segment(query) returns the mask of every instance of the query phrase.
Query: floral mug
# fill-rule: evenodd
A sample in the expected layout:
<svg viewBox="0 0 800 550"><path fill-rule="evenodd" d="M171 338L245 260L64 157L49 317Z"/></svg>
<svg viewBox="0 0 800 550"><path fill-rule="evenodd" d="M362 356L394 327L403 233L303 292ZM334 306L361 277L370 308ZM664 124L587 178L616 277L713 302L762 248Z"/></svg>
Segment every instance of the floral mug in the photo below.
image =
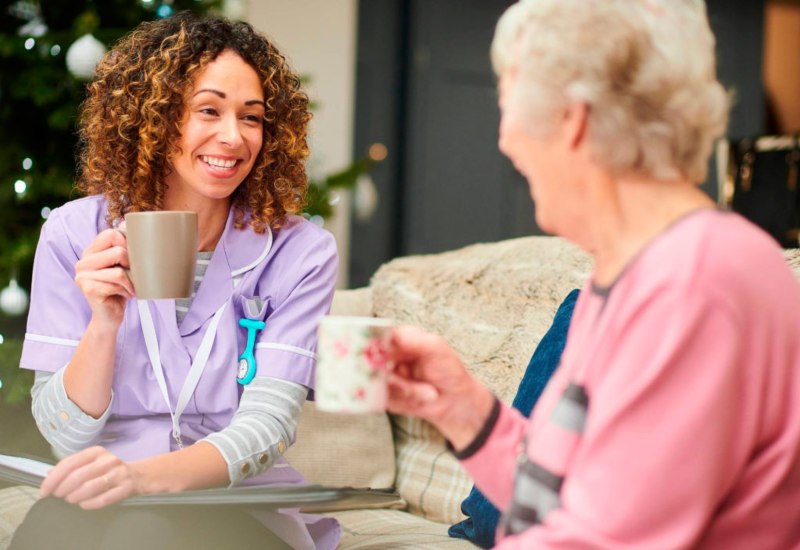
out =
<svg viewBox="0 0 800 550"><path fill-rule="evenodd" d="M317 408L329 412L352 413L384 412L387 404L387 373L393 366L389 351L389 335L395 323L388 319L369 317L339 316L326 316L321 319L318 335L315 398Z"/></svg>

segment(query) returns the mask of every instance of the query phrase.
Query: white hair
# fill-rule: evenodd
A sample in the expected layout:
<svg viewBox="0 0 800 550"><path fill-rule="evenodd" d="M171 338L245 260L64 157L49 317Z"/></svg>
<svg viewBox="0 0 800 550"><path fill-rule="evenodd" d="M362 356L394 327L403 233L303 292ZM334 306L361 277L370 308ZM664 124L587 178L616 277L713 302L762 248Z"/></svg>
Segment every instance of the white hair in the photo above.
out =
<svg viewBox="0 0 800 550"><path fill-rule="evenodd" d="M715 44L703 0L521 0L509 8L498 22L492 46L492 61L497 75L515 73L515 86L509 92L509 107L516 109L524 116L532 133L546 136L554 116L571 102L586 103L589 111L589 138L596 161L618 174L637 173L664 180L682 178L697 182L704 181L714 140L725 132L731 99L716 78Z"/></svg>

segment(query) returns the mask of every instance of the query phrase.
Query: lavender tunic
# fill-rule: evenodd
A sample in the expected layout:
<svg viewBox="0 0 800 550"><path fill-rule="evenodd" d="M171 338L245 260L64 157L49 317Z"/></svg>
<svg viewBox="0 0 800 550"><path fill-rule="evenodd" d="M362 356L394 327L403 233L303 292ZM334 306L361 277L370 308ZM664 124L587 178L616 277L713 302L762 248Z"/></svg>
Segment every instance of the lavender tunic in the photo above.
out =
<svg viewBox="0 0 800 550"><path fill-rule="evenodd" d="M256 345L257 376L276 377L308 386L313 400L316 335L318 319L329 311L337 272L336 244L330 233L294 215L280 230L259 235L249 229L235 230L231 213L192 305L183 321L177 325L174 300L153 300L149 305L155 328L171 405L166 404L156 381L144 341L136 300L129 301L117 339L112 401L107 422L96 442L128 462L175 450L169 407L174 408L197 349L215 312L225 304L207 364L193 396L180 419L181 436L186 446L226 427L238 407L241 386L236 382L238 357L246 343L247 332L237 324L244 315L243 300L257 296L266 301L265 328L259 332ZM68 364L91 317L90 307L74 281L76 263L99 232L106 228L106 203L100 195L74 200L53 211L43 227L35 257L30 310L20 367L53 373ZM294 547L336 548L340 530L334 519L303 515L258 512L264 523ZM272 468L247 483L305 484L302 476L281 458Z"/></svg>

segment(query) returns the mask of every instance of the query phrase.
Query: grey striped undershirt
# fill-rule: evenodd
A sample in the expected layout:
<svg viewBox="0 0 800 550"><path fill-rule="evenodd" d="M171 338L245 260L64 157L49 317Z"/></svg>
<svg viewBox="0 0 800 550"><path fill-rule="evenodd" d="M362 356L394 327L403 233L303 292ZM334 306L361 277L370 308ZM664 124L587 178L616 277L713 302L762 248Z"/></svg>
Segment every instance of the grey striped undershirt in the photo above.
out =
<svg viewBox="0 0 800 550"><path fill-rule="evenodd" d="M188 312L192 302L203 279L214 251L199 251L197 255L194 283L191 298L176 299L175 303L177 322L180 325Z"/></svg>
<svg viewBox="0 0 800 550"><path fill-rule="evenodd" d="M276 378L257 376L252 382L244 387L238 408L228 427L203 439L217 448L227 463L231 486L268 469L293 441L302 406L309 391L305 386ZM56 456L63 457L93 445L109 419L111 406L97 419L87 415L67 397L63 379L64 368L54 373L37 371L32 392L34 418L42 434L52 447ZM199 252L192 298L176 300L176 319L179 325L186 315L208 268L213 252ZM236 377L237 365L234 357L231 366L231 377Z"/></svg>

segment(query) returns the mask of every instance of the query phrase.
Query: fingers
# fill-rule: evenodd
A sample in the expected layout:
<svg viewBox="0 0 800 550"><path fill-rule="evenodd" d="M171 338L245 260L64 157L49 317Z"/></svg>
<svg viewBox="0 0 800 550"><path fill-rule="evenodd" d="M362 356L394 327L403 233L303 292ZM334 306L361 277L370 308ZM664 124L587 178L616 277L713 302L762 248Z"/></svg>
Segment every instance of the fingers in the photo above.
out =
<svg viewBox="0 0 800 550"><path fill-rule="evenodd" d="M114 247L122 247L127 248L127 244L125 236L123 232L117 229L108 229L99 233L88 247L84 250L84 257L88 254L92 254Z"/></svg>
<svg viewBox="0 0 800 550"><path fill-rule="evenodd" d="M59 462L50 472L42 484L40 491L40 497L52 496L61 498L70 503L79 505L85 509L97 509L133 495L135 486L130 469L127 464L114 455L100 447L93 447L70 456Z"/></svg>
<svg viewBox="0 0 800 550"><path fill-rule="evenodd" d="M117 457L108 453L104 453L92 461L73 470L65 476L53 491L52 495L72 503L77 503L87 498L107 491L112 487L111 482L114 478L113 471L120 462Z"/></svg>
<svg viewBox="0 0 800 550"><path fill-rule="evenodd" d="M389 402L395 406L410 410L414 410L432 403L438 399L440 395L438 390L430 384L411 380L390 373L388 377L388 382Z"/></svg>
<svg viewBox="0 0 800 550"><path fill-rule="evenodd" d="M92 447L66 457L57 463L49 472L42 483L40 489L40 497L44 498L54 493L54 491L70 473L94 461L105 450L99 447Z"/></svg>
<svg viewBox="0 0 800 550"><path fill-rule="evenodd" d="M124 234L114 229L109 229L101 232L85 250L81 258L76 264L76 272L75 281L88 298L98 298L102 299L117 295L129 298L134 296L133 286L124 269L129 267L127 244Z"/></svg>
<svg viewBox="0 0 800 550"><path fill-rule="evenodd" d="M415 326L400 326L393 330L391 336L391 343L395 359L399 362L408 361L437 352L441 352L442 348L449 349L445 341L440 337L427 332L420 328Z"/></svg>
<svg viewBox="0 0 800 550"><path fill-rule="evenodd" d="M132 483L127 483L123 485L114 486L107 491L94 497L79 502L79 505L86 510L95 510L115 503L125 499L132 495Z"/></svg>
<svg viewBox="0 0 800 550"><path fill-rule="evenodd" d="M442 415L460 396L460 389L470 377L464 365L456 353L443 338L416 327L402 326L392 331L392 350L395 366L388 378L389 408L392 412L410 414L434 421Z"/></svg>
<svg viewBox="0 0 800 550"><path fill-rule="evenodd" d="M116 267L93 271L81 271L76 274L75 281L84 294L89 298L96 297L101 299L118 295L129 299L135 296L133 285L129 278L122 268Z"/></svg>
<svg viewBox="0 0 800 550"><path fill-rule="evenodd" d="M120 266L124 268L129 268L129 264L127 248L123 246L116 245L104 249L91 252L87 248L82 257L76 264L76 271L85 270L97 270L112 267Z"/></svg>
<svg viewBox="0 0 800 550"><path fill-rule="evenodd" d="M79 505L84 509L97 509L112 504L130 496L134 493L134 484L127 465L117 459L115 463L105 473L90 479L62 497L68 502Z"/></svg>

